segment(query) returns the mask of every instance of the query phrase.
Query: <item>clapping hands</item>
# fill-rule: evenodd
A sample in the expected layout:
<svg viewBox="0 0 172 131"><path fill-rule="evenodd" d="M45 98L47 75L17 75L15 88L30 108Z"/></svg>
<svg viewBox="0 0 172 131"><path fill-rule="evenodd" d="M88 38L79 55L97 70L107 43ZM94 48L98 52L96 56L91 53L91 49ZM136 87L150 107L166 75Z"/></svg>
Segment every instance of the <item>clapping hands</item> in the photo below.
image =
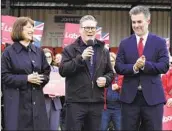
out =
<svg viewBox="0 0 172 131"><path fill-rule="evenodd" d="M139 58L138 59L134 65L135 72L136 71L137 71L142 68L144 68L146 59L144 55L143 55Z"/></svg>

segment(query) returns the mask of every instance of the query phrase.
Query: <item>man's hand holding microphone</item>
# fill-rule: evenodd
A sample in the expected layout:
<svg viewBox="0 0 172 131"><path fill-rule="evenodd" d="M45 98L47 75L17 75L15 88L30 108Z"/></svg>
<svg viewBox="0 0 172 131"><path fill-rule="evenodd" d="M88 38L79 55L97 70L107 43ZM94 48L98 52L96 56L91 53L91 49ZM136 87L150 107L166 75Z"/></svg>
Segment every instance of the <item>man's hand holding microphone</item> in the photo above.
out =
<svg viewBox="0 0 172 131"><path fill-rule="evenodd" d="M93 59L90 57L93 57L94 53L93 47L94 43L94 41L93 40L89 40L88 39L87 44L88 47L84 50L82 54L82 58L85 60L89 59Z"/></svg>
<svg viewBox="0 0 172 131"><path fill-rule="evenodd" d="M89 46L83 51L82 56L82 57L84 60L91 59L91 58L94 54L94 51L92 46Z"/></svg>
<svg viewBox="0 0 172 131"><path fill-rule="evenodd" d="M88 39L87 44L88 47L83 51L82 56L83 60L85 60L90 59L90 63L93 64L93 58L94 52L93 48L94 42L93 40L89 40ZM99 88L100 87L105 87L106 82L106 78L104 77L98 77L96 81Z"/></svg>

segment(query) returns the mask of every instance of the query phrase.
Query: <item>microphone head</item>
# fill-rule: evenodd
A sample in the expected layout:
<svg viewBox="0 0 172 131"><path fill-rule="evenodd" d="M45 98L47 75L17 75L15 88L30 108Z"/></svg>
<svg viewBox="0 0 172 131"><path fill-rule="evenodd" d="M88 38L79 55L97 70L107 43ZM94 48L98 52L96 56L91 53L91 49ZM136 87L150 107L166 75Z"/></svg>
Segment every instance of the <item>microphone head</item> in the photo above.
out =
<svg viewBox="0 0 172 131"><path fill-rule="evenodd" d="M93 46L94 45L94 41L90 39L90 40L87 41L87 46Z"/></svg>

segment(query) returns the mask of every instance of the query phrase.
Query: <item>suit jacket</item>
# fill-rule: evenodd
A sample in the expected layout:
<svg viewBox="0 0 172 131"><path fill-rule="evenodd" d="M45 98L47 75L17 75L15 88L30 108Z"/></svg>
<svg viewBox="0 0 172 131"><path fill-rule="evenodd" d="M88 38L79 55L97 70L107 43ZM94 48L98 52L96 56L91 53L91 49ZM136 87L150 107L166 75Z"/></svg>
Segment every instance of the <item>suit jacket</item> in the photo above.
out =
<svg viewBox="0 0 172 131"><path fill-rule="evenodd" d="M115 68L117 73L125 76L124 77L122 88L121 97L121 101L127 103L132 103L136 95L138 88L139 85L141 85L144 97L146 101L149 105L154 105L165 102L165 98L161 80L160 74L166 73L168 71L169 67L169 58L165 40L153 34L149 33L148 36L147 40L144 47L143 55L145 55L146 59L145 65L143 70L139 70L139 73L134 73L133 68L133 67L139 56L137 48L137 44L136 37L134 34L127 38L121 41L117 55Z"/></svg>

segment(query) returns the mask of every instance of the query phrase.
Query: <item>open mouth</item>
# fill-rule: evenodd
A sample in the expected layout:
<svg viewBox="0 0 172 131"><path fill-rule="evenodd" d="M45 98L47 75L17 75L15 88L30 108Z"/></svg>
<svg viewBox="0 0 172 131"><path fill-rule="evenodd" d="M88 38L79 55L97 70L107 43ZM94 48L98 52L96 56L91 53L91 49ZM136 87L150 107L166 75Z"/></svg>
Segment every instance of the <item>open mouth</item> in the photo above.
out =
<svg viewBox="0 0 172 131"><path fill-rule="evenodd" d="M93 35L86 35L89 37L93 37Z"/></svg>
<svg viewBox="0 0 172 131"><path fill-rule="evenodd" d="M33 35L33 33L28 33L28 34L31 38Z"/></svg>

